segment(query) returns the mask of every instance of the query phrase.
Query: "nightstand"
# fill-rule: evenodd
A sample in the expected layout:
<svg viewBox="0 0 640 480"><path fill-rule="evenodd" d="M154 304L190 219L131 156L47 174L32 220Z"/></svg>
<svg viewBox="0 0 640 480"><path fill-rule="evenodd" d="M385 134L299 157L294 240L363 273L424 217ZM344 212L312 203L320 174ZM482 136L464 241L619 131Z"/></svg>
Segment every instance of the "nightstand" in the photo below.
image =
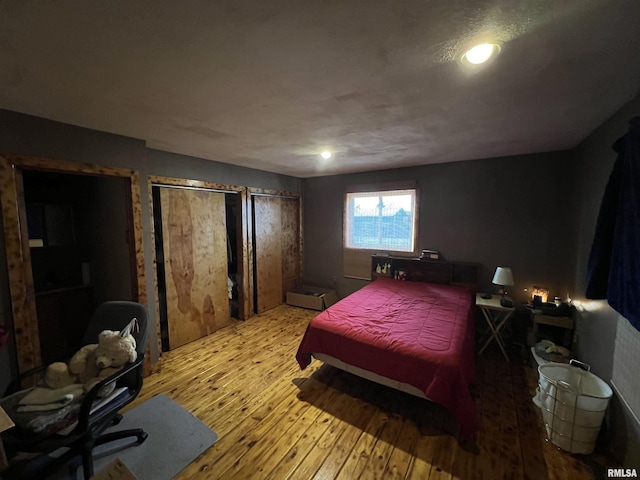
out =
<svg viewBox="0 0 640 480"><path fill-rule="evenodd" d="M500 348L506 360L509 361L504 342L500 334L501 329L503 328L507 321L515 312L515 308L511 307L503 307L500 303L501 296L497 295L493 295L491 299L484 299L480 294L476 294L476 304L480 309L486 321L489 328L488 332L489 336L479 350L481 355L494 338Z"/></svg>
<svg viewBox="0 0 640 480"><path fill-rule="evenodd" d="M530 310L533 326L532 330L528 338L528 345L533 346L539 341L539 325L546 325L559 328L564 329L564 337L563 346L571 351L572 341L572 335L575 323L573 318L565 316L545 315L539 310Z"/></svg>

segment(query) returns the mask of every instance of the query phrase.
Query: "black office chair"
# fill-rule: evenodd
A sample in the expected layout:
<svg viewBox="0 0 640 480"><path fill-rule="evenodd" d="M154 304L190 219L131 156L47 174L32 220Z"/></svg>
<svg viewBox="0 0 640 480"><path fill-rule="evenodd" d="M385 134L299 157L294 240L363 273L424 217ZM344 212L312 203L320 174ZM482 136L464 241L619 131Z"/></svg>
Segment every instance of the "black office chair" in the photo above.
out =
<svg viewBox="0 0 640 480"><path fill-rule="evenodd" d="M134 400L142 388L144 361L146 349L148 314L146 307L139 303L124 301L109 301L100 305L92 315L83 338L83 345L97 343L98 334L105 329L121 331L130 323L133 318L137 319L138 328L131 331L137 343L137 359L106 379L94 386L83 398L77 416L77 424L68 435L35 433L16 427L1 433L9 460L9 467L0 474L5 479L45 478L76 457L81 456L84 476L88 480L93 476L93 448L112 441L130 437L136 437L138 446L147 438L147 434L141 428L103 433L109 427L117 424L123 419L119 411ZM98 397L100 389L116 381L116 387L127 387L125 391L91 414L91 409ZM48 455L62 447L69 448L62 455L55 457ZM23 374L19 380L44 370L44 366ZM27 459L17 452L27 452L37 454Z"/></svg>

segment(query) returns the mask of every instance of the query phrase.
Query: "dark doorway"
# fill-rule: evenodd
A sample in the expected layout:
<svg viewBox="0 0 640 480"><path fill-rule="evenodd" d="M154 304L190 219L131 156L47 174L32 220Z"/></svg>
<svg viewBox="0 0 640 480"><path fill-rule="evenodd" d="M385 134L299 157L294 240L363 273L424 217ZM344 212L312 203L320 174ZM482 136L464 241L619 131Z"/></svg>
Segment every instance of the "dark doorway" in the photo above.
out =
<svg viewBox="0 0 640 480"><path fill-rule="evenodd" d="M51 172L24 169L23 174L24 196L26 208L30 250L42 363L47 364L74 353L79 347L86 324L96 305L107 300L134 300L135 264L131 259L130 196L129 182L126 178Z"/></svg>

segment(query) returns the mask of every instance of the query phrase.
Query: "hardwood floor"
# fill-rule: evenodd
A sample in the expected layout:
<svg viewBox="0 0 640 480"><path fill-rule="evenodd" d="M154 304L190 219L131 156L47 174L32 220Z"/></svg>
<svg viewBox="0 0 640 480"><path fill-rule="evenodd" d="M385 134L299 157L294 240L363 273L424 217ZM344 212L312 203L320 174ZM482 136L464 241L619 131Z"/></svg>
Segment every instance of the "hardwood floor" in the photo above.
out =
<svg viewBox="0 0 640 480"><path fill-rule="evenodd" d="M474 442L457 439L457 428L445 409L427 401L377 385L315 361L303 372L295 360L295 354L307 324L317 312L282 305L244 322L237 321L205 338L185 345L164 355L162 371L146 378L142 393L132 407L159 393L165 393L217 432L219 440L176 478L247 479L463 479L592 479L603 474L597 457L580 457L561 452L544 439L541 417L531 402L536 383L535 371L516 357L507 365L499 350L489 347L477 361L477 380L472 388L481 418L481 429Z"/></svg>

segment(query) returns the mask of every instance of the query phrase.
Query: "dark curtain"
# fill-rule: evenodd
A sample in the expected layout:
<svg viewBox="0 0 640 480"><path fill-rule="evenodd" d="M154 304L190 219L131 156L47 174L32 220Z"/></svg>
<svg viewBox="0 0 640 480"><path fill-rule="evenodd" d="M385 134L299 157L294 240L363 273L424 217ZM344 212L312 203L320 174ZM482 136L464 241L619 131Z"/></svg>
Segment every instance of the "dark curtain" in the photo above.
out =
<svg viewBox="0 0 640 480"><path fill-rule="evenodd" d="M635 328L640 330L640 117L636 117L631 120L628 133L614 143L613 148L618 155L603 196L588 264L587 277L586 297L590 299L607 299L612 308L628 319Z"/></svg>

